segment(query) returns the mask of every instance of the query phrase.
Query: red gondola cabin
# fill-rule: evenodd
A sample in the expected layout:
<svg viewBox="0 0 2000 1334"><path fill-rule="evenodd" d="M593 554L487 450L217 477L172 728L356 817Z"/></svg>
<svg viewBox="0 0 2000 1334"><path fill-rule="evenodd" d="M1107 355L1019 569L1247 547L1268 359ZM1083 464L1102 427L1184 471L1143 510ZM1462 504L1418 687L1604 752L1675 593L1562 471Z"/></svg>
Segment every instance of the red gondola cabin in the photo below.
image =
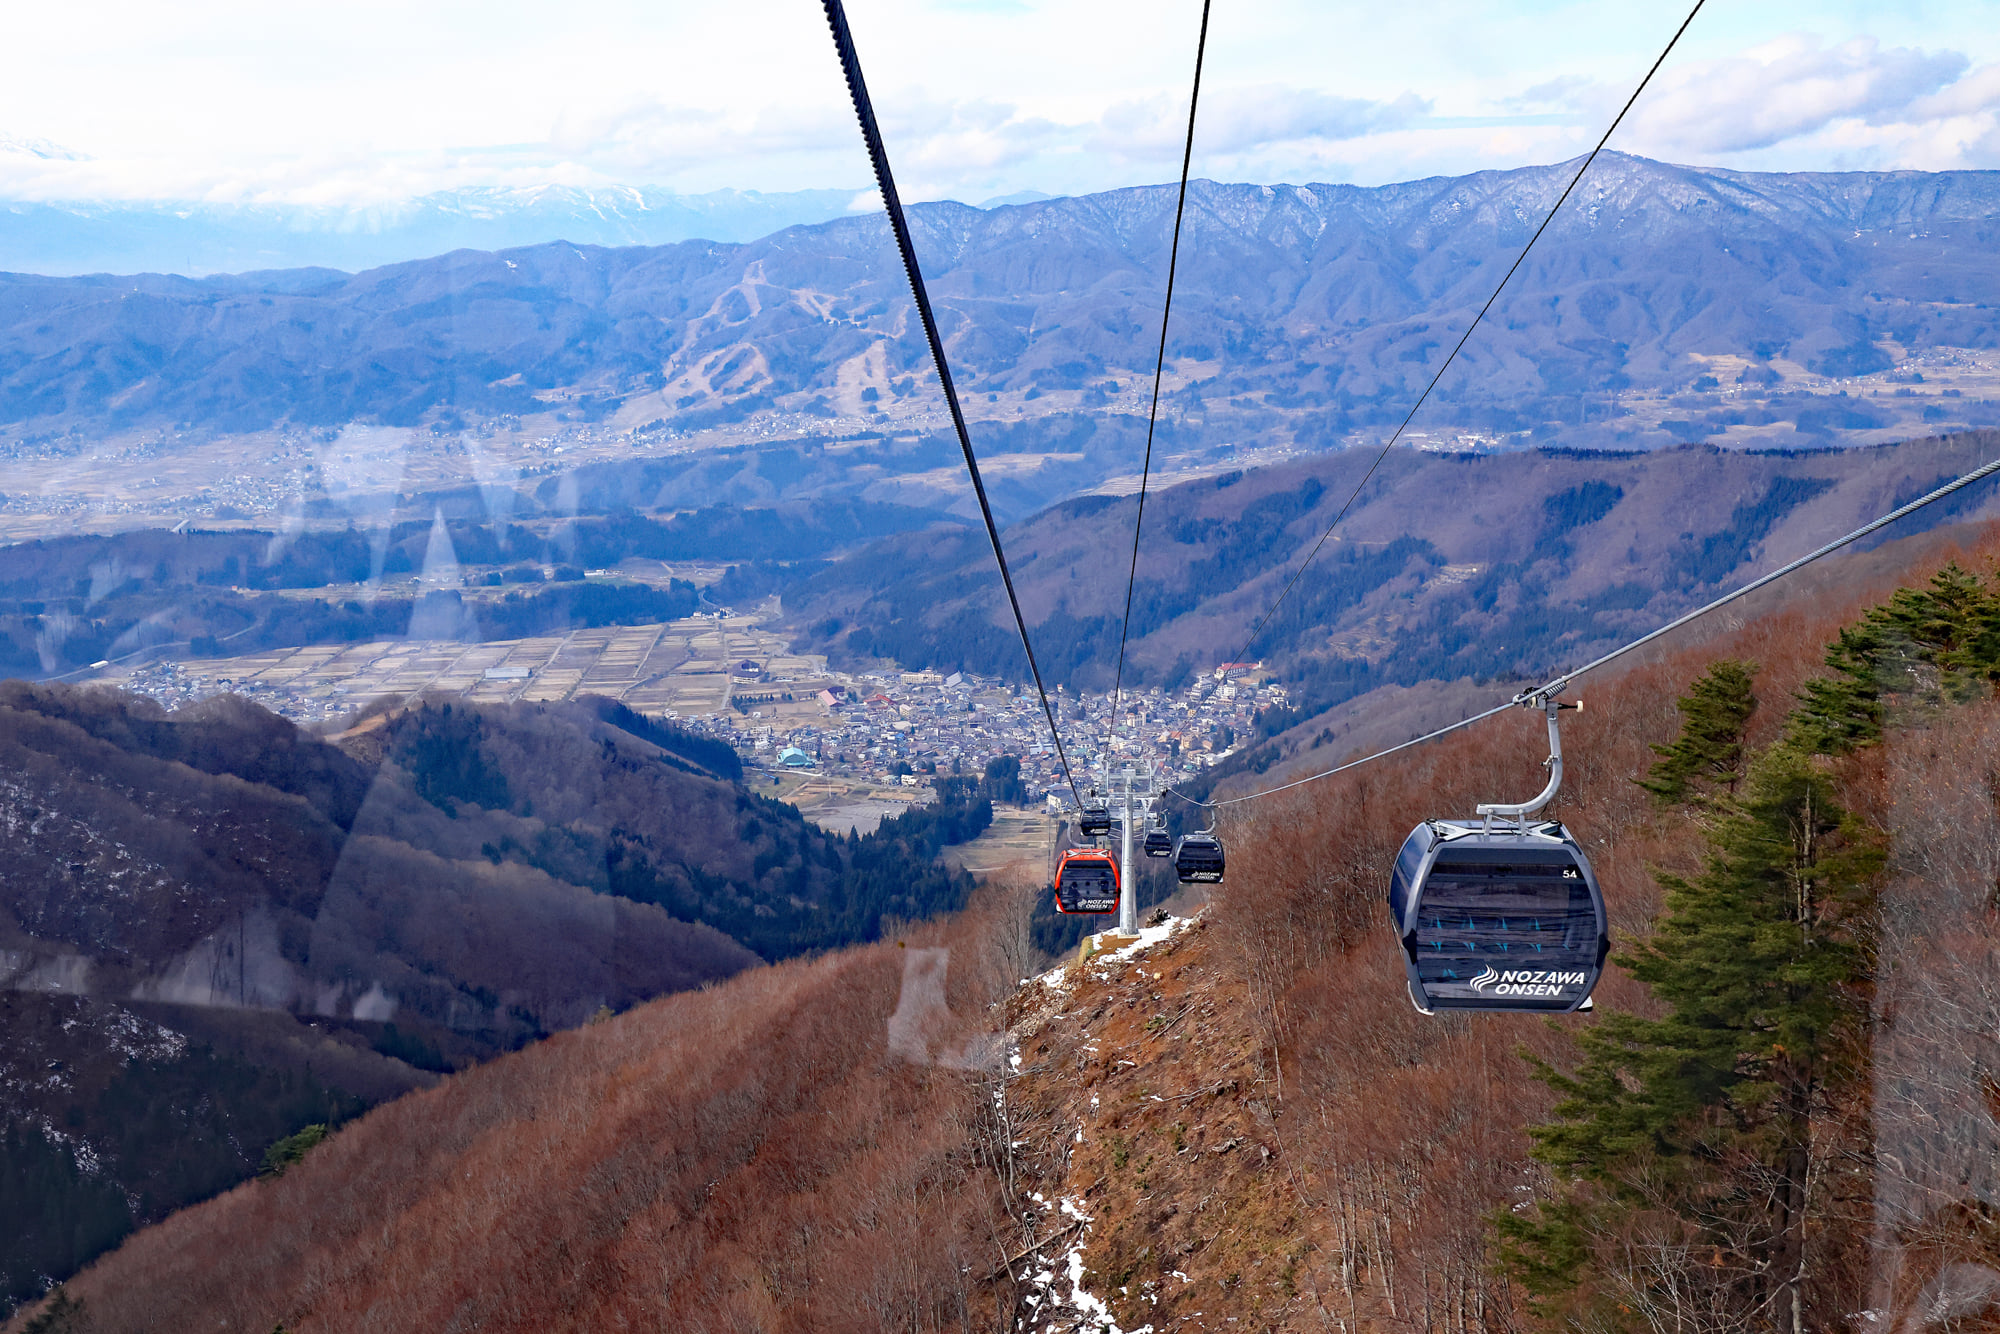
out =
<svg viewBox="0 0 2000 1334"><path fill-rule="evenodd" d="M1094 848L1073 848L1064 852L1059 863L1053 887L1057 912L1067 914L1106 914L1118 912L1120 883L1117 861L1107 851Z"/></svg>

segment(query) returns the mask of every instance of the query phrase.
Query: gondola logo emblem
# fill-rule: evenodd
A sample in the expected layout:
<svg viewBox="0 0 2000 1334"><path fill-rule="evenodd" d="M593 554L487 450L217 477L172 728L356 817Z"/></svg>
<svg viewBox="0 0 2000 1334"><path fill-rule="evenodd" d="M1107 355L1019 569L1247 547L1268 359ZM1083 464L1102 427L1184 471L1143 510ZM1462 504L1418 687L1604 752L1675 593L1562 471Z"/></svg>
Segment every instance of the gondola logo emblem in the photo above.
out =
<svg viewBox="0 0 2000 1334"><path fill-rule="evenodd" d="M1587 973L1583 971L1541 970L1511 970L1501 973L1489 965L1482 973L1471 979L1470 984L1475 991L1485 992L1490 988L1494 995L1529 996L1552 996L1560 994L1566 987L1582 985L1587 982Z"/></svg>

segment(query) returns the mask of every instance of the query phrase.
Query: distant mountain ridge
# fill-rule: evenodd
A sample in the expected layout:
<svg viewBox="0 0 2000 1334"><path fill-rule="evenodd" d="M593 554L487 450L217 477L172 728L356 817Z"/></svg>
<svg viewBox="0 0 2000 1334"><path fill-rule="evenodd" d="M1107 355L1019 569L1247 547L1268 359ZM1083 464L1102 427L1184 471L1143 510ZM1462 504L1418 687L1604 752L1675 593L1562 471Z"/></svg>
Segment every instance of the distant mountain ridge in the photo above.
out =
<svg viewBox="0 0 2000 1334"><path fill-rule="evenodd" d="M472 418L553 413L558 402L588 421L704 427L778 412L862 416L877 404L927 393L928 359L882 215L872 214L786 229L756 241L603 249L567 242L492 253L465 251L357 274L255 274L222 279L0 277L0 421L38 432L192 423L222 431L367 420L456 431ZM1760 174L1700 170L1607 154L1573 196L1426 411L1426 426L1569 442L1581 416L1602 422L1590 443L1644 449L1776 422L1792 428L1772 443L1876 440L1917 433L1923 422L1983 425L1981 403L1875 393L1834 407L1785 387L1788 377L1867 375L1928 351L2000 345L2000 172ZM1398 421L1569 178L1561 164L1380 187L1193 185L1171 336L1168 417L1211 439L1321 447ZM985 210L947 202L914 207L911 220L952 357L972 410L1017 425L1135 411L1134 380L1151 373L1175 194L1162 185ZM1626 391L1675 394L1667 420L1621 420Z"/></svg>
<svg viewBox="0 0 2000 1334"><path fill-rule="evenodd" d="M193 274L309 267L356 271L462 249L504 249L564 239L591 246L659 245L698 238L726 242L747 241L793 225L825 221L850 212L858 190L830 189L772 193L724 190L689 195L655 186L467 187L384 204L347 206L282 203L219 204L196 201L0 201L0 270L50 275L149 272Z"/></svg>

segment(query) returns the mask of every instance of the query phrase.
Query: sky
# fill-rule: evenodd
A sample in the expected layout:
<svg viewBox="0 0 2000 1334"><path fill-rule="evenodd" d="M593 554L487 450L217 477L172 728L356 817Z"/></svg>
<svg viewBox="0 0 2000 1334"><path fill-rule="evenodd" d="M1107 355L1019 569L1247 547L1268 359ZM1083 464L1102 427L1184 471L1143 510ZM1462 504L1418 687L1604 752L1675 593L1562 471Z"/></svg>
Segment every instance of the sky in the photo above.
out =
<svg viewBox="0 0 2000 1334"><path fill-rule="evenodd" d="M14 9L0 66L0 199L144 199L358 206L472 185L656 185L681 191L855 188L862 207L870 176L819 5L806 0L566 0L345 0L339 5L240 0L68 0ZM1299 0L1242 0L1214 6L1194 152L1194 174L1224 181L1374 183L1564 160L1593 144L1687 13L1686 3L1434 0L1423 6ZM850 0L849 17L901 186L908 200L1083 193L1176 177L1200 15L1198 0ZM1666 161L1757 170L2000 168L2000 0L1903 0L1887 3L1709 0L1611 145Z"/></svg>

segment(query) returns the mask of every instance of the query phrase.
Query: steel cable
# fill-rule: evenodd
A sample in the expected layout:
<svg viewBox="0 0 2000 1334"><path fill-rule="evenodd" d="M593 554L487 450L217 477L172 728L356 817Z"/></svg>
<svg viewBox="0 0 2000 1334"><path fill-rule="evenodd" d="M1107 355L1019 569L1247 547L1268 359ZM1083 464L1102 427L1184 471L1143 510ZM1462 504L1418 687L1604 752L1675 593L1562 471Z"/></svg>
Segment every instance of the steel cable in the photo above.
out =
<svg viewBox="0 0 2000 1334"><path fill-rule="evenodd" d="M1173 229L1163 311L1136 514L1127 589L1120 636L1110 737L1115 739L1122 708L1122 678L1136 578L1136 570L1162 381L1179 248L1191 166L1191 158L1210 9L1209 0L1203 2L1182 169Z"/></svg>
<svg viewBox="0 0 2000 1334"><path fill-rule="evenodd" d="M1248 795L1216 801L1203 801L1171 788L1162 790L1199 807L1214 809L1260 799L1356 768L1468 727L1513 708L1555 695L1576 678L1598 669L1694 621L1772 583L1960 489L2000 471L1999 457L1924 495L1656 629L1507 702L1399 744L1300 779Z"/></svg>
<svg viewBox="0 0 2000 1334"><path fill-rule="evenodd" d="M1018 632L1065 777L1080 808L1082 800L1062 742L1055 715L1035 659L1025 621L953 381L884 146L866 87L841 0L822 1L882 198L936 368Z"/></svg>
<svg viewBox="0 0 2000 1334"><path fill-rule="evenodd" d="M1308 569L1388 454L1417 414L1561 208L1700 11L1706 0L1698 0L1575 174L1406 415L1380 451L1311 551L1229 662L1248 661L1249 651L1277 610Z"/></svg>

